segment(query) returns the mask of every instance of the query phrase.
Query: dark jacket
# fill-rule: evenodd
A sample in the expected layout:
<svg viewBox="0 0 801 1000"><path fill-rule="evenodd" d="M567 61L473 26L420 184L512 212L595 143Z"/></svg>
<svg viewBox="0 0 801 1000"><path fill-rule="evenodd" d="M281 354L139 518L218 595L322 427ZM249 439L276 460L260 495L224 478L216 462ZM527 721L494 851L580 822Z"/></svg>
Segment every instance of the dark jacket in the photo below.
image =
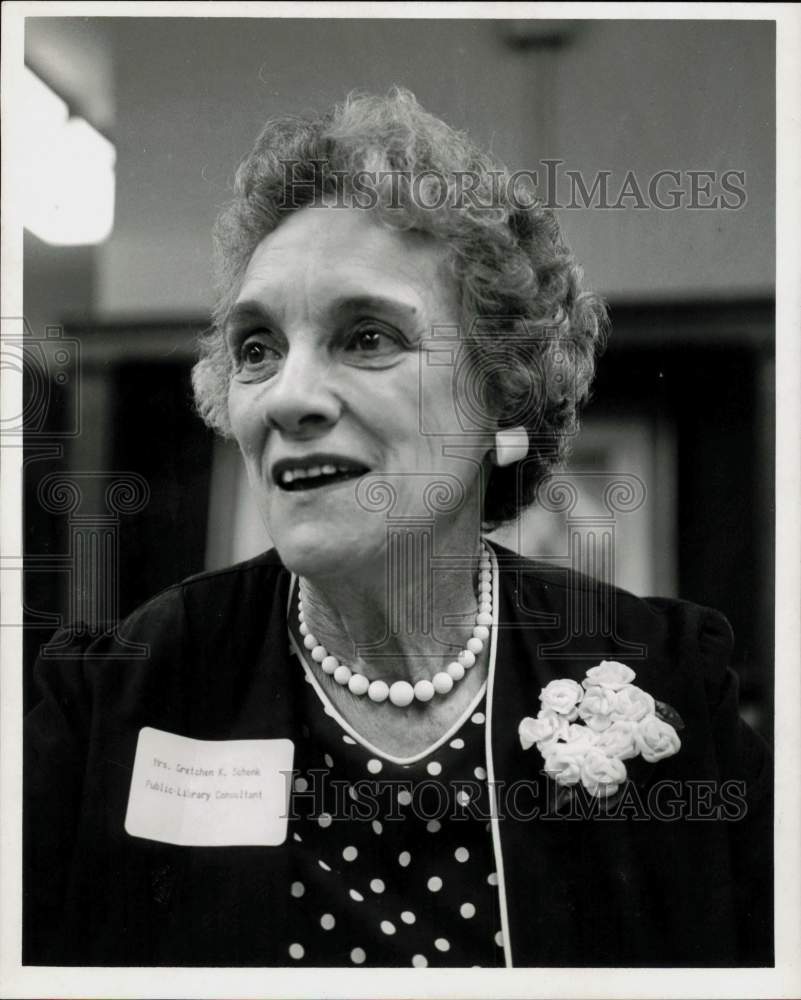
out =
<svg viewBox="0 0 801 1000"><path fill-rule="evenodd" d="M733 639L727 622L719 613L677 600L638 598L569 571L548 568L498 549L501 577L499 640L490 720L513 965L518 966L719 966L772 964L772 780L766 747L738 717L735 676L727 666ZM196 739L292 738L298 731L300 670L287 651L286 616L289 574L272 551L248 563L193 578L160 594L129 617L115 633L91 640L75 629L58 635L36 667L42 698L26 720L23 950L26 964L283 966L269 926L282 923L289 880L287 850L277 847L186 848L130 837L123 828L138 733L145 725ZM635 772L627 793L601 815L582 799L558 810L536 748L523 752L516 732L522 716L537 714L539 690L555 677L581 678L600 659L619 659L637 671L636 684L676 709L685 723L679 754Z"/></svg>

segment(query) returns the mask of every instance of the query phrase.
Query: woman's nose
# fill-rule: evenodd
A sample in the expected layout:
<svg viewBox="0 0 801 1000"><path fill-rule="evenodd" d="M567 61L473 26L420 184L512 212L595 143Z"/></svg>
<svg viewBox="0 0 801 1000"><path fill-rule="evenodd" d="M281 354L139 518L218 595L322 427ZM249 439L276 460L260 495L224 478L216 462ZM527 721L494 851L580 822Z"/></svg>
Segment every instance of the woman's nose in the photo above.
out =
<svg viewBox="0 0 801 1000"><path fill-rule="evenodd" d="M322 358L314 350L290 350L278 375L266 388L264 399L264 417L269 427L290 435L311 435L336 423L341 413L341 402L332 385L332 366L330 358Z"/></svg>

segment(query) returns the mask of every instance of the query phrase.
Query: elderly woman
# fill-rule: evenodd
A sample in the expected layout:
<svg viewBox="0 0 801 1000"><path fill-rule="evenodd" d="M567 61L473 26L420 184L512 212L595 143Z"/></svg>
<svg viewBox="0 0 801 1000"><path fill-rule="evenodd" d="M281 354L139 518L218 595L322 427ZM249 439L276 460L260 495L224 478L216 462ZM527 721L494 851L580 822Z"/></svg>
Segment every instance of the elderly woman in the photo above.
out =
<svg viewBox="0 0 801 1000"><path fill-rule="evenodd" d="M354 97L321 118L271 120L237 173L234 198L217 225L221 298L193 377L199 411L210 425L236 439L275 549L245 564L195 577L161 593L100 641L73 640L37 668L44 697L28 719L25 961L43 964L401 966L708 965L770 963L770 774L761 742L738 720L728 624L718 613L677 601L647 600L524 560L483 537L530 504L576 428L606 324L600 299L580 289L580 273L553 216L467 139L422 110L409 92L396 91L386 98Z"/></svg>

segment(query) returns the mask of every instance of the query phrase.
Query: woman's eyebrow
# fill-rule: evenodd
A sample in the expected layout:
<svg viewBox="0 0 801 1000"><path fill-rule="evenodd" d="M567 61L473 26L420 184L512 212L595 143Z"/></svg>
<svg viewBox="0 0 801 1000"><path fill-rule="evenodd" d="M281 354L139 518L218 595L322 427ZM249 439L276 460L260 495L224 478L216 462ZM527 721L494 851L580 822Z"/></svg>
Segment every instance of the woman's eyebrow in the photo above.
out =
<svg viewBox="0 0 801 1000"><path fill-rule="evenodd" d="M270 323L274 321L268 308L256 300L244 300L234 304L225 320L224 327L227 335L229 335L245 324L256 321Z"/></svg>
<svg viewBox="0 0 801 1000"><path fill-rule="evenodd" d="M345 314L378 312L386 314L390 313L413 322L418 321L421 311L415 304L400 299L374 294L363 294L353 295L349 294L335 300L331 306L331 311L335 314Z"/></svg>

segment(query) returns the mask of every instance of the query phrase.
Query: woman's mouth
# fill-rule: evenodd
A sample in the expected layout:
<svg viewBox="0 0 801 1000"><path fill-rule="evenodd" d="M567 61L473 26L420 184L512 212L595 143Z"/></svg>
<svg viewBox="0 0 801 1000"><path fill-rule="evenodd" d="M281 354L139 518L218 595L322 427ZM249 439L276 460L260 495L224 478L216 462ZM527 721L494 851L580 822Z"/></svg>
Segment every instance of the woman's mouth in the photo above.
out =
<svg viewBox="0 0 801 1000"><path fill-rule="evenodd" d="M281 489L289 492L306 491L328 486L358 478L370 471L368 467L350 460L331 456L311 456L307 459L284 459L274 464L272 472L273 481Z"/></svg>

